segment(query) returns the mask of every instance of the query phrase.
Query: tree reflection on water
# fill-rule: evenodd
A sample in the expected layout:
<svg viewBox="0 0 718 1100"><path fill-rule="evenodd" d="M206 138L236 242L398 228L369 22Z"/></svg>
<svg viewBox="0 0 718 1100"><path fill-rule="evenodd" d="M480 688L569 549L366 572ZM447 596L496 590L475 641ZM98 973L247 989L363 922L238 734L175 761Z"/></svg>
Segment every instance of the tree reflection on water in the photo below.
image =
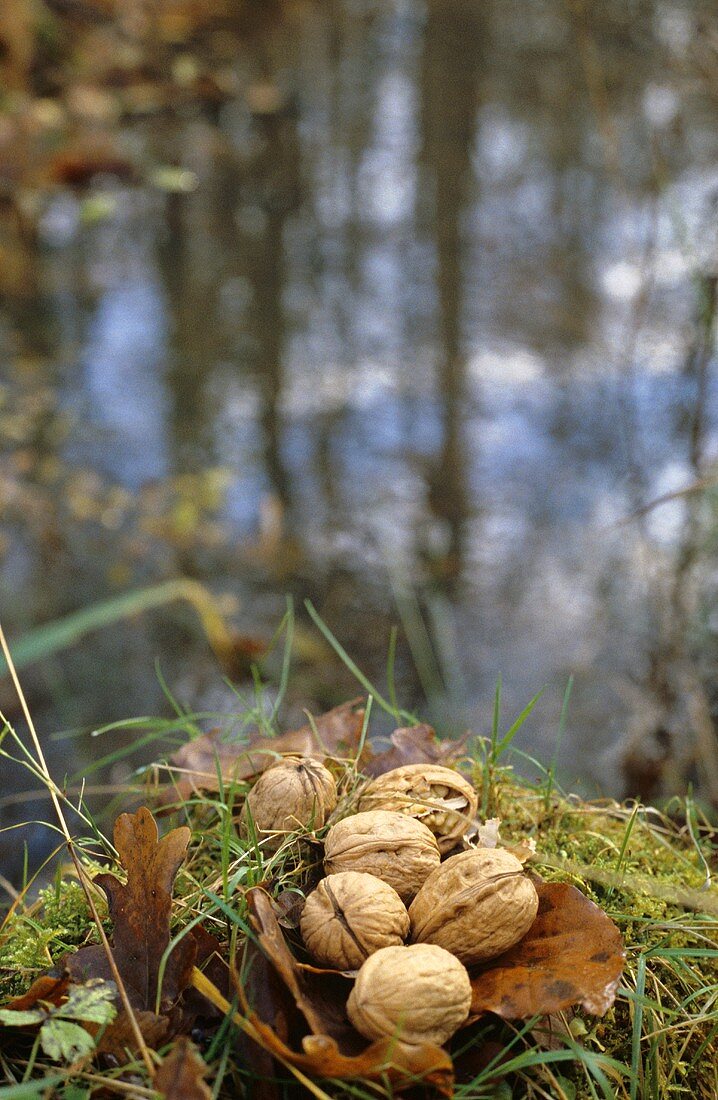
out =
<svg viewBox="0 0 718 1100"><path fill-rule="evenodd" d="M516 712L540 685L549 684L522 747L550 758L565 679L577 677L562 771L615 792L622 786L614 748L629 739L630 792L652 798L666 778L678 789L690 777L718 797L706 747L712 744L714 609L715 303L718 57L711 53L716 13L678 0L590 6L469 1L335 3L263 6L262 18L172 47L185 69L195 53L232 78L222 96L105 121L105 137L131 161L133 181L97 174L84 189L8 174L2 221L3 450L0 489L4 517L0 564L6 625L12 635L125 588L184 573L239 597L238 626L271 634L288 593L311 596L352 655L381 685L397 587L424 617L437 674L422 685L403 642L397 670L404 697L448 723L486 730L495 675L503 673L507 709ZM168 614L98 637L27 675L29 691L46 728L86 726L163 706L153 669L154 656L187 702L197 704L220 676L182 616ZM336 666L319 663L300 674L298 691L323 703L351 688ZM158 164L185 170L193 185L169 195L151 183ZM704 488L648 509L652 499L702 480Z"/></svg>

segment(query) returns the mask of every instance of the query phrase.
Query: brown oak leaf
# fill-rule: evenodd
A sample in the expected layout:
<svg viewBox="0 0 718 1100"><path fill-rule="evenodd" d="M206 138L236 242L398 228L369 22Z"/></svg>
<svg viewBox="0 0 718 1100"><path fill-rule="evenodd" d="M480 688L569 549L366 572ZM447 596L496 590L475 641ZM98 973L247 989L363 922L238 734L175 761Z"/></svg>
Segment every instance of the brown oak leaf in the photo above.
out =
<svg viewBox="0 0 718 1100"><path fill-rule="evenodd" d="M121 814L115 823L114 842L127 877L126 884L110 873L101 873L93 881L105 891L114 927L111 944L114 959L133 1009L156 1012L160 964L170 941L170 922L173 882L186 853L191 831L186 827L176 828L159 840L157 826L149 810L143 806L134 814ZM159 1001L159 1012L163 1015L174 1005L189 982L197 947L193 937L185 936L176 946L167 959ZM85 981L89 977L113 978L102 946L88 946L64 958L64 963L73 981Z"/></svg>
<svg viewBox="0 0 718 1100"><path fill-rule="evenodd" d="M603 1015L613 1003L625 960L625 954L619 929L602 910L577 889L567 884L538 882L539 899L538 915L525 937L514 947L493 960L472 977L471 1019L484 1012L492 1012L505 1019L519 1019L555 1013L578 1004L592 1014Z"/></svg>
<svg viewBox="0 0 718 1100"><path fill-rule="evenodd" d="M364 719L362 699L355 699L332 709L297 730L273 737L250 736L249 741L228 738L226 731L216 729L182 746L171 758L171 766L179 772L171 784L161 792L160 801L165 805L186 800L198 791L215 791L219 789L218 770L224 783L249 780L261 773L282 754L300 755L323 759L328 756L353 757L358 750Z"/></svg>
<svg viewBox="0 0 718 1100"><path fill-rule="evenodd" d="M203 1079L207 1071L207 1067L194 1045L185 1037L181 1037L176 1040L170 1053L163 1060L153 1079L154 1088L168 1100L211 1100L212 1093Z"/></svg>
<svg viewBox="0 0 718 1100"><path fill-rule="evenodd" d="M120 1010L117 1017L101 1031L97 1047L98 1052L113 1055L118 1061L123 1062L136 1051L137 1046L135 1034L130 1020L126 1012ZM137 1025L148 1047L156 1050L169 1038L172 1028L170 1019L166 1016L143 1010L136 1010L134 1014Z"/></svg>

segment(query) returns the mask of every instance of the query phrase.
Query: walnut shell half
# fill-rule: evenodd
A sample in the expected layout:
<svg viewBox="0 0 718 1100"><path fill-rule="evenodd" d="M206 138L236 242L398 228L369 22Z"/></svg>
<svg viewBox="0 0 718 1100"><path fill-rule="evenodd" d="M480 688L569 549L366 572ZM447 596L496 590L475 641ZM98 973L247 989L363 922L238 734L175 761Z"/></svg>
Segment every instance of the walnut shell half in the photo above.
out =
<svg viewBox="0 0 718 1100"><path fill-rule="evenodd" d="M243 835L248 835L250 817L258 837L266 841L264 846L270 850L278 848L287 834L307 828L321 829L337 803L336 783L333 776L324 765L310 758L290 757L279 761L264 771L248 794L240 816L240 829Z"/></svg>
<svg viewBox="0 0 718 1100"><path fill-rule="evenodd" d="M468 1016L471 1002L471 983L466 969L453 955L439 947L427 944L417 944L406 947L387 947L371 955L359 971L347 1004L347 1013L351 1022L360 1033L371 1040L394 1036L403 1043L416 1044L431 1042L441 1045L447 1041Z"/></svg>
<svg viewBox="0 0 718 1100"><path fill-rule="evenodd" d="M477 811L478 797L473 787L455 770L438 765L424 764L409 764L386 773L371 782L360 797L358 810L366 811L382 809L396 811L419 819L436 835L440 851L445 854L460 841Z"/></svg>
<svg viewBox="0 0 718 1100"><path fill-rule="evenodd" d="M428 827L418 820L393 811L377 810L355 814L340 821L329 830L325 839L325 868L328 873L350 870L368 872L392 886L404 902L408 903L415 895L432 870L439 866L440 854L436 839Z"/></svg>
<svg viewBox="0 0 718 1100"><path fill-rule="evenodd" d="M413 941L438 944L450 951L467 966L495 957L514 945L525 935L536 917L538 906L538 895L533 883L524 875L522 863L512 854L504 849L477 848L465 851L449 858L429 876L409 908Z"/></svg>
<svg viewBox="0 0 718 1100"><path fill-rule="evenodd" d="M343 970L357 970L370 955L381 948L402 944L409 932L409 917L405 906L393 888L371 874L350 871L327 876L308 897L300 919L300 930L307 949L318 964Z"/></svg>

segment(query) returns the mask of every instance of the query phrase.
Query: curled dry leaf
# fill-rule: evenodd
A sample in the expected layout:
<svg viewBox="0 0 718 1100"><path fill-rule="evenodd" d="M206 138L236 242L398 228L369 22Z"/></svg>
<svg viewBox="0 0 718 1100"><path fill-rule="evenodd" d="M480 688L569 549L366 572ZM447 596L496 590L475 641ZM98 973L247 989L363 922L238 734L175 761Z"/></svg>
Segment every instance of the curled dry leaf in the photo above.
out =
<svg viewBox="0 0 718 1100"><path fill-rule="evenodd" d="M327 757L354 757L358 751L364 719L363 699L357 698L333 709L297 730L272 738L260 737L256 733L247 741L228 738L227 731L216 729L185 745L171 757L171 765L178 773L172 784L167 786L161 794L160 801L165 805L183 801L199 791L215 791L219 789L218 768L224 783L248 780L262 773L282 755L304 756L322 760Z"/></svg>
<svg viewBox="0 0 718 1100"><path fill-rule="evenodd" d="M304 1017L312 1034L335 1034L334 1027L337 1022L337 1013L332 993L327 982L325 990L326 997L314 995L313 978L299 966L288 947L276 917L273 904L267 892L258 887L247 891L246 896L251 922L256 933L259 946L289 992L296 1007ZM329 1008L325 1010L325 1003L328 999ZM324 971L319 980L319 984L323 981Z"/></svg>
<svg viewBox="0 0 718 1100"><path fill-rule="evenodd" d="M449 1097L453 1094L453 1066L450 1056L441 1048L429 1043L411 1046L398 1042L392 1038L375 1041L359 1054L351 1056L343 1054L335 1039L325 1035L306 1035L302 1040L302 1053L288 1047L274 1030L250 1012L249 1020L262 1047L281 1061L313 1076L337 1079L389 1080L397 1089L413 1087L420 1083L432 1086L439 1094Z"/></svg>
<svg viewBox="0 0 718 1100"><path fill-rule="evenodd" d="M56 1007L66 1000L68 995L70 984L68 977L64 975L58 976L50 974L43 974L36 979L26 993L13 999L2 1007L18 1011L24 1011L32 1008L39 1002L49 1003Z"/></svg>
<svg viewBox="0 0 718 1100"><path fill-rule="evenodd" d="M559 883L538 883L539 907L537 917L526 935L518 944L488 964L472 978L472 1017L490 1011L506 1019L520 1019L557 1012L578 1004L592 1014L603 1015L613 1003L625 960L625 954L619 929L603 911L573 886Z"/></svg>
<svg viewBox="0 0 718 1100"><path fill-rule="evenodd" d="M398 728L391 735L391 748L369 759L363 768L364 773L372 778L406 765L428 763L433 764L452 765L465 751L469 733L460 739L450 739L440 740L431 726L424 724L420 724L410 727Z"/></svg>
<svg viewBox="0 0 718 1100"><path fill-rule="evenodd" d="M373 1080L387 1078L397 1087L408 1087L420 1080L433 1086L439 1093L450 1096L453 1088L453 1065L446 1051L431 1042L408 1047L390 1037L369 1044L349 1024L345 1006L352 983L336 973L317 972L299 965L291 954L277 922L269 896L260 887L247 891L250 918L257 935L257 944L247 943L242 981L237 983L240 1005L260 1047L284 1063L314 1076L345 1079L363 1078Z"/></svg>
<svg viewBox="0 0 718 1100"><path fill-rule="evenodd" d="M154 1088L168 1100L211 1100L212 1093L204 1081L204 1077L207 1071L207 1066L194 1045L185 1037L181 1037L176 1040L170 1053L163 1060L153 1079Z"/></svg>

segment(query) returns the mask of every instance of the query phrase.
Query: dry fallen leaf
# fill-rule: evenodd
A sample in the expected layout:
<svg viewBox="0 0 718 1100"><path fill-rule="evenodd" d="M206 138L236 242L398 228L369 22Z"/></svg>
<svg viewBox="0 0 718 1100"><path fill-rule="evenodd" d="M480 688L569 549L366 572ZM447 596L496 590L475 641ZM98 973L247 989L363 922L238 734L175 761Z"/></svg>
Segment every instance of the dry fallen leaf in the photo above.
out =
<svg viewBox="0 0 718 1100"><path fill-rule="evenodd" d="M375 777L405 765L419 763L439 764L448 766L458 759L465 750L469 734L458 740L452 739L440 740L431 726L424 724L396 729L391 735L391 748L369 759L362 769L368 776Z"/></svg>
<svg viewBox="0 0 718 1100"><path fill-rule="evenodd" d="M137 1047L136 1037L127 1013L120 1009L115 1020L104 1029L99 1039L97 1047L98 1052L113 1055L118 1061L123 1062L127 1059L127 1054L135 1051ZM152 1049L158 1049L170 1037L170 1033L173 1029L170 1020L167 1016L161 1016L149 1011L135 1010L135 1019L147 1046Z"/></svg>
<svg viewBox="0 0 718 1100"><path fill-rule="evenodd" d="M228 739L226 731L216 729L184 745L171 758L172 767L179 773L161 795L162 804L176 803L190 797L198 791L215 791L219 789L218 768L224 783L248 780L261 773L282 754L307 756L322 760L327 757L353 757L358 750L364 718L362 699L354 699L314 719L313 723L273 738L254 736L247 742Z"/></svg>
<svg viewBox="0 0 718 1100"><path fill-rule="evenodd" d="M344 1008L352 983L339 973L302 968L292 956L276 919L270 898L261 888L255 888L246 893L251 921L257 936L257 944L248 941L238 993L241 1006L260 1046L284 1063L315 1076L346 1079L361 1078L377 1080L386 1076L399 1088L421 1081L432 1085L442 1094L451 1095L453 1084L452 1062L446 1050L429 1043L409 1047L392 1038L367 1044L348 1021Z"/></svg>
<svg viewBox="0 0 718 1100"><path fill-rule="evenodd" d="M619 929L602 910L573 886L560 883L536 883L539 896L538 915L525 937L516 945L473 975L471 1017L490 1011L506 1019L519 1019L551 1014L578 1004L592 1014L603 1015L613 1003L625 960L625 954Z"/></svg>
<svg viewBox="0 0 718 1100"><path fill-rule="evenodd" d="M178 1032L188 1032L197 1020L211 1027L217 1011L190 984L194 964L207 971L217 989L228 990L228 968L221 958L219 942L198 924L177 943L166 961L157 1013L157 993L162 959L170 941L170 922L173 880L184 857L190 834L187 828L175 829L159 840L156 824L148 810L142 807L135 815L122 814L115 823L114 840L128 879L124 884L112 874L101 874L94 879L106 892L114 928L111 944L113 956L146 1044L155 1049ZM39 977L25 994L5 1006L19 1011L31 1008L39 1001L59 1005L77 985L98 978L115 979L103 946L91 945L63 956L51 971ZM97 1049L123 1060L127 1051L135 1051L138 1042L130 1021L118 998L118 1016L102 1030Z"/></svg>
<svg viewBox="0 0 718 1100"><path fill-rule="evenodd" d="M32 1008L40 1001L57 1006L63 1002L67 997L70 983L68 977L64 975L60 976L49 974L42 974L35 980L26 993L13 999L2 1007L18 1011L24 1011Z"/></svg>
<svg viewBox="0 0 718 1100"><path fill-rule="evenodd" d="M152 814L144 806L134 814L121 814L114 826L114 844L127 877L126 884L107 872L97 876L95 881L106 894L114 927L111 944L113 956L133 1008L149 1012L156 1010L159 966L169 943L169 921L175 877L186 853L190 835L188 827L175 828L160 840ZM158 1003L161 1014L169 1011L187 986L197 951L194 937L184 936L167 959ZM83 947L63 960L73 981L86 981L88 977L111 978L107 957L101 946Z"/></svg>
<svg viewBox="0 0 718 1100"><path fill-rule="evenodd" d="M203 1080L208 1068L194 1045L185 1037L180 1037L175 1041L171 1053L165 1057L154 1077L153 1084L156 1090L168 1100L211 1100L212 1093Z"/></svg>

